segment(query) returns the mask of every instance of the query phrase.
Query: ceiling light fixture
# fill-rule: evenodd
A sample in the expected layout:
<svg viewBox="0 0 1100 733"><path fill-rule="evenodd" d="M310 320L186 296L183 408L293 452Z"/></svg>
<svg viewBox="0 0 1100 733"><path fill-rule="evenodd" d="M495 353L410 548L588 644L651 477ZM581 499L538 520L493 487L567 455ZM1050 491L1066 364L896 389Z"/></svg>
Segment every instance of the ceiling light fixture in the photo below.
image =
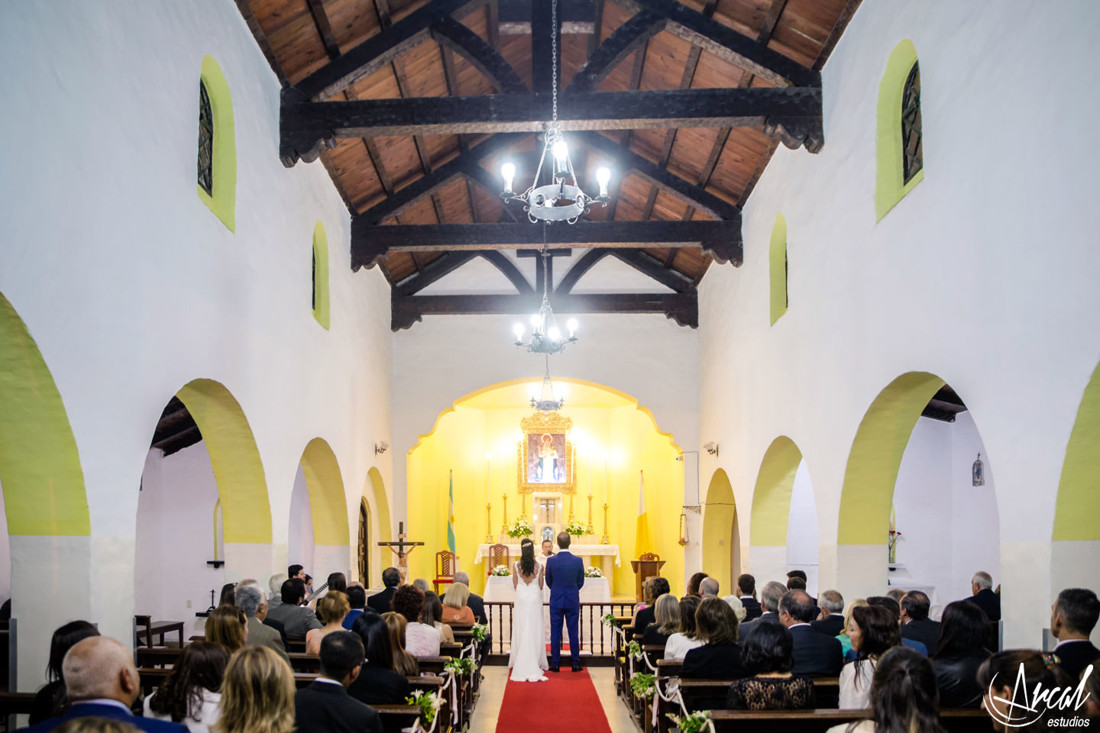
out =
<svg viewBox="0 0 1100 733"><path fill-rule="evenodd" d="M557 0L552 0L552 19L551 30L553 75L552 88L552 117L544 137L544 145L531 186L519 194L512 190L517 168L511 161L505 162L501 169L505 190L499 195L506 204L513 201L521 201L531 223L565 221L573 224L596 203L605 206L611 200L607 190L611 175L610 168L602 166L596 171L600 195L591 197L579 187L567 145L558 122L558 43ZM544 163L548 162L549 174L546 183L540 184Z"/></svg>
<svg viewBox="0 0 1100 733"><path fill-rule="evenodd" d="M548 297L549 276L544 276L544 290L539 312L531 316L530 322L532 329L530 335L524 338L525 330L523 323L516 323L513 329L516 338L515 345L526 348L530 352L549 355L561 352L567 344L576 342L577 320L571 319L567 322L568 338L564 337L556 322ZM543 272L548 274L551 270L545 265L550 255L548 251L544 250L541 254L544 260Z"/></svg>
<svg viewBox="0 0 1100 733"><path fill-rule="evenodd" d="M531 407L544 412L555 412L560 411L564 404L564 398L554 399L553 387L550 375L549 366L549 356L547 353L546 358L546 369L540 394L531 396L530 403Z"/></svg>

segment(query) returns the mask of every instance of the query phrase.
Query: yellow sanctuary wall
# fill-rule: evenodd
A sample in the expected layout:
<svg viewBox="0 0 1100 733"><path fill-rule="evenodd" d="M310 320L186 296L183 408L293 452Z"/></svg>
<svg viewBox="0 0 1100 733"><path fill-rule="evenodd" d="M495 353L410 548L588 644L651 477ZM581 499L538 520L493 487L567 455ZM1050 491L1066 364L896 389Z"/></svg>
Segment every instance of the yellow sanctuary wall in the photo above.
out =
<svg viewBox="0 0 1100 733"><path fill-rule="evenodd" d="M440 415L433 430L422 437L407 455L408 497L408 532L411 539L427 543L409 556L409 578L434 578L435 552L446 548L447 536L449 478L453 470L456 546L462 569L470 573L472 589L479 593L485 586L486 564L474 565L479 544L485 543L487 532L497 541L503 526L503 497L506 491L509 525L521 512L521 500L517 488L517 447L521 437L520 421L534 412L527 404L533 385L527 380L492 386L457 401L453 408ZM640 471L644 473L646 508L655 551L667 562L663 572L678 595L684 584L682 551L679 545L679 523L684 491L683 463L675 460L681 453L672 436L661 432L650 413L627 395L589 383L561 380L554 385L558 397L564 389L566 403L561 414L574 420L570 438L576 447L576 490L573 516L587 524L589 490L593 496L593 524L597 537L605 532L602 507L606 474L610 543L619 545L622 564L611 577L612 596L634 595L634 576L628 561L636 558L635 541L639 499ZM491 479L492 527L486 525L487 485ZM526 518L531 519L532 507L529 495L526 499ZM568 520L570 501L566 495L565 514Z"/></svg>

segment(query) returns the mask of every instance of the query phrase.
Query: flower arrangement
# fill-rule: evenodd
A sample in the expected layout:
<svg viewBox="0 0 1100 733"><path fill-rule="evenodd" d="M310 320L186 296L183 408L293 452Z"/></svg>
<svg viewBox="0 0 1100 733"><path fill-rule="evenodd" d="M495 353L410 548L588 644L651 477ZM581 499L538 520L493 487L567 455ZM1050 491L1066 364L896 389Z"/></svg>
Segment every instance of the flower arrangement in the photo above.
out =
<svg viewBox="0 0 1100 733"><path fill-rule="evenodd" d="M406 704L419 706L421 711L420 715L424 723L430 726L442 704L441 698L434 692L426 692L422 690L418 690L405 699Z"/></svg>
<svg viewBox="0 0 1100 733"><path fill-rule="evenodd" d="M640 660L643 658L644 654L640 644L635 641L631 641L627 646L627 654L631 659Z"/></svg>
<svg viewBox="0 0 1100 733"><path fill-rule="evenodd" d="M896 558L897 542L902 536L901 532L894 530L889 530L888 547L888 563L896 563Z"/></svg>
<svg viewBox="0 0 1100 733"><path fill-rule="evenodd" d="M457 677L469 676L473 672L475 665L473 657L461 657L459 658L449 658L444 665L444 669L452 672Z"/></svg>
<svg viewBox="0 0 1100 733"><path fill-rule="evenodd" d="M526 518L521 516L515 520L507 532L508 536L514 539L530 536L533 530Z"/></svg>
<svg viewBox="0 0 1100 733"><path fill-rule="evenodd" d="M601 620L603 625L612 628L618 628L618 622L615 617L614 614L609 612L603 616Z"/></svg>
<svg viewBox="0 0 1100 733"><path fill-rule="evenodd" d="M635 672L630 679L630 685L632 692L635 697L646 699L652 698L655 693L656 678L654 674L639 672Z"/></svg>
<svg viewBox="0 0 1100 733"><path fill-rule="evenodd" d="M585 571L585 578L603 578L602 571L597 567L593 566L589 566Z"/></svg>
<svg viewBox="0 0 1100 733"><path fill-rule="evenodd" d="M510 576L510 571L508 567L504 565L498 565L491 569L491 575L499 577L505 577Z"/></svg>
<svg viewBox="0 0 1100 733"><path fill-rule="evenodd" d="M699 733L707 727L709 723L709 713L706 711L699 711L682 717L667 713L667 717L676 724L680 733Z"/></svg>
<svg viewBox="0 0 1100 733"><path fill-rule="evenodd" d="M479 643L484 642L488 635L488 625L477 623L471 627L472 638Z"/></svg>
<svg viewBox="0 0 1100 733"><path fill-rule="evenodd" d="M585 534L585 525L576 519L572 519L565 525L565 531L572 536L579 536Z"/></svg>

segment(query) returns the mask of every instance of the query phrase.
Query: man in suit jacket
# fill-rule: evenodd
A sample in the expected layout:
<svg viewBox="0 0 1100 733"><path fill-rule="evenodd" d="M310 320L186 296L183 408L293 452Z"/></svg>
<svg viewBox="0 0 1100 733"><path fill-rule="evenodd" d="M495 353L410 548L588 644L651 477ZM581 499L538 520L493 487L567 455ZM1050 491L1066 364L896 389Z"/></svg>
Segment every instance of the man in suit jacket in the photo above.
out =
<svg viewBox="0 0 1100 733"><path fill-rule="evenodd" d="M488 622L485 611L483 598L471 592L467 601L467 605L472 611L477 622L481 624L487 624ZM464 583L469 589L470 586L468 573L462 571L454 573L454 583Z"/></svg>
<svg viewBox="0 0 1100 733"><path fill-rule="evenodd" d="M277 630L263 623L268 609L262 590L256 585L249 583L241 583L235 591L235 602L244 612L246 616L248 629L247 644L267 647L278 653L289 665L290 661L280 634Z"/></svg>
<svg viewBox="0 0 1100 733"><path fill-rule="evenodd" d="M570 534L561 531L556 540L561 551L547 560L545 574L545 581L551 590L549 607L551 630L551 654L550 671L555 672L559 670L563 619L568 630L572 668L574 672L581 671L580 658L579 619L580 609L579 590L584 584L584 568L583 561L568 551L571 541Z"/></svg>
<svg viewBox="0 0 1100 733"><path fill-rule="evenodd" d="M814 607L813 600L805 591L795 590L786 593L782 598L779 605L779 620L791 633L793 644L793 666L791 673L797 676L820 677L839 675L843 665L842 647L839 640L813 629L810 623L814 616Z"/></svg>
<svg viewBox="0 0 1100 733"><path fill-rule="evenodd" d="M971 584L972 597L966 599L980 607L986 614L990 621L999 621L1001 617L1000 597L992 589L992 576L988 573L980 571L974 574Z"/></svg>
<svg viewBox="0 0 1100 733"><path fill-rule="evenodd" d="M746 611L745 622L752 621L760 617L764 613L760 603L755 596L755 577L750 574L743 574L738 577L737 584L735 591L742 603Z"/></svg>
<svg viewBox="0 0 1100 733"><path fill-rule="evenodd" d="M811 622L811 626L816 630L829 636L835 637L841 634L844 628L844 602L843 597L837 590L827 590L822 592L818 600L820 611L818 618Z"/></svg>
<svg viewBox="0 0 1100 733"><path fill-rule="evenodd" d="M95 636L81 640L66 654L62 667L62 674L72 707L63 715L21 730L37 733L51 731L68 720L83 717L95 717L123 721L147 733L187 733L187 727L181 724L134 716L130 710L140 692L140 678L130 653L122 643L109 637Z"/></svg>
<svg viewBox="0 0 1100 733"><path fill-rule="evenodd" d="M268 617L284 625L286 636L291 639L304 639L309 630L323 628L313 610L301 606L306 594L305 586L302 580L298 578L291 578L284 582L281 591L282 603L276 608L269 610Z"/></svg>
<svg viewBox="0 0 1100 733"><path fill-rule="evenodd" d="M931 604L928 596L920 591L910 591L902 598L900 616L901 624L901 636L905 639L915 640L924 644L929 654L935 654L938 647L941 628L941 624L928 618Z"/></svg>
<svg viewBox="0 0 1100 733"><path fill-rule="evenodd" d="M1089 637L1095 627L1100 616L1100 603L1095 592L1087 589L1064 589L1059 595L1052 607L1051 630L1059 642L1054 651L1059 660L1059 664L1075 681L1079 679L1082 672L1091 664L1100 666L1100 650L1090 642ZM1099 674L1095 668L1092 674Z"/></svg>
<svg viewBox="0 0 1100 733"><path fill-rule="evenodd" d="M295 720L297 733L383 733L383 728L379 714L371 707L349 696L346 689L358 677L365 655L364 647L358 635L351 632L340 631L330 633L322 640L320 652L321 667L320 674L315 681L295 694Z"/></svg>
<svg viewBox="0 0 1100 733"><path fill-rule="evenodd" d="M766 623L780 623L779 612L779 601L787 591L784 584L774 581L769 581L763 588L761 593L763 612L761 616L740 626L739 639L743 642L758 625Z"/></svg>
<svg viewBox="0 0 1100 733"><path fill-rule="evenodd" d="M373 609L380 614L392 611L391 602L397 586L401 583L401 576L400 572L397 568L391 567L384 570L382 574L382 580L385 587L383 591L367 598L367 606Z"/></svg>

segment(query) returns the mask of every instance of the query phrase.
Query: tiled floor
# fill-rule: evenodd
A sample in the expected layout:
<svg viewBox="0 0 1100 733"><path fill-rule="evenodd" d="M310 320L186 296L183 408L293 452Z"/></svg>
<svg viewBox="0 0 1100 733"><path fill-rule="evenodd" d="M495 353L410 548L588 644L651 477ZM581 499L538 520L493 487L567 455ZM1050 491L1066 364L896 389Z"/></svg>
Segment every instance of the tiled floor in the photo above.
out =
<svg viewBox="0 0 1100 733"><path fill-rule="evenodd" d="M495 733L497 720L507 681L508 669L503 666L486 666L484 670L484 677L481 694L468 733ZM618 696L614 684L614 670L610 667L595 667L587 669L595 686L610 727L613 733L635 733L638 729L632 719L626 706Z"/></svg>

